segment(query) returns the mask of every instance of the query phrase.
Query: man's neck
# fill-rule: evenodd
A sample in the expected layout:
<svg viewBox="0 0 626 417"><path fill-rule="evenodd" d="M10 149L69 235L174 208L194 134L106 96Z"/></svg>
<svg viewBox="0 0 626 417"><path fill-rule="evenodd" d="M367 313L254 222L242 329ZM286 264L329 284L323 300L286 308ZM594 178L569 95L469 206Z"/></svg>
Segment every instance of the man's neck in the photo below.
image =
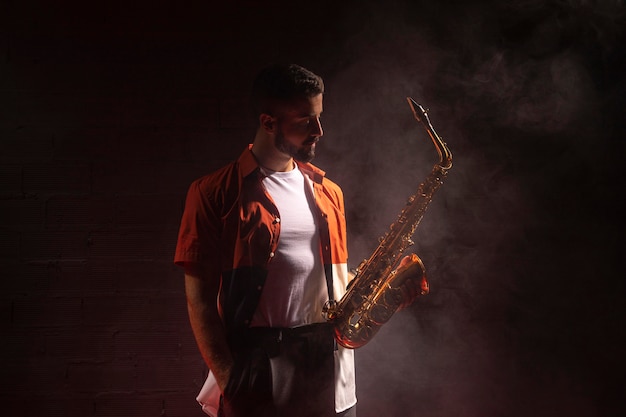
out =
<svg viewBox="0 0 626 417"><path fill-rule="evenodd" d="M293 170L296 167L293 158L277 150L270 139L267 137L262 137L258 134L256 136L251 150L256 159L258 164L262 167L273 171L284 172Z"/></svg>

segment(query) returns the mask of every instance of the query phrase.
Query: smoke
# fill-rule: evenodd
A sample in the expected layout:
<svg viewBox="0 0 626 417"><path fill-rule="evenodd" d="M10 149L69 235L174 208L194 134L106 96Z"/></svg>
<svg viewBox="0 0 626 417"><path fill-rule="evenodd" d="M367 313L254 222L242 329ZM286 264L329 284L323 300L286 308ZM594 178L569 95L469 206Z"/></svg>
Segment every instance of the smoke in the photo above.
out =
<svg viewBox="0 0 626 417"><path fill-rule="evenodd" d="M342 59L326 79L324 128L326 133L316 160L343 187L346 199L352 268L369 255L402 208L405 200L428 174L438 158L429 138L413 118L405 99L409 95L428 108L431 120L452 151L455 163L446 182L433 199L416 234L415 251L423 258L430 278L432 293L387 323L373 341L357 352L360 415L450 416L507 415L596 415L612 406L596 399L603 396L590 375L602 374L603 370L591 370L575 362L576 354L596 347L566 345L566 340L580 340L596 323L576 328L576 298L583 296L581 283L587 273L570 268L591 232L579 228L579 219L596 215L597 208L578 189L595 186L605 173L597 169L611 143L600 134L608 121L603 115L606 92L612 85L607 76L609 60L617 54L624 14L621 1L534 1L496 2L446 2L445 7L435 2L392 2L385 10L365 5L358 17L368 24L349 26L352 32L343 45ZM601 262L602 249L586 254ZM589 313L601 307L588 305ZM535 405L522 399L536 398Z"/></svg>

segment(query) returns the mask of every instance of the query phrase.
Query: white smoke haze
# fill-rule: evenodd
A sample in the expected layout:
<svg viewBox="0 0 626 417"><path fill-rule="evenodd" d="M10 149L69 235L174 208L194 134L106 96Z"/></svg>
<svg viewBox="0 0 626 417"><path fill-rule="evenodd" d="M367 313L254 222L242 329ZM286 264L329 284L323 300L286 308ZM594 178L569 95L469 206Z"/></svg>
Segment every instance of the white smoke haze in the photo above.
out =
<svg viewBox="0 0 626 417"><path fill-rule="evenodd" d="M316 161L344 188L350 240L350 267L356 267L372 250L437 160L436 151L420 125L414 120L404 97L410 96L428 108L433 125L452 150L454 165L443 187L436 193L416 234L414 251L425 261L432 293L392 318L369 344L357 351L359 416L579 416L607 415L612 405L597 398L611 398L611 376L596 387L593 375L604 375L602 367L592 368L577 361L577 348L584 352L597 348L580 342L585 334L596 335L593 319L581 328L575 316L586 273L572 265L583 253L601 263L603 249L583 251L590 230L579 222L595 214L596 207L581 195L580 188L593 187L604 172L597 166L611 146L603 131L610 132L598 83L605 57L614 56L622 30L624 4L618 1L537 1L447 2L446 7L430 2L392 2L387 9L365 4L359 17L369 22L344 42L342 61L326 79L324 135ZM601 307L586 305L590 313ZM585 263L585 270L594 273L594 268Z"/></svg>

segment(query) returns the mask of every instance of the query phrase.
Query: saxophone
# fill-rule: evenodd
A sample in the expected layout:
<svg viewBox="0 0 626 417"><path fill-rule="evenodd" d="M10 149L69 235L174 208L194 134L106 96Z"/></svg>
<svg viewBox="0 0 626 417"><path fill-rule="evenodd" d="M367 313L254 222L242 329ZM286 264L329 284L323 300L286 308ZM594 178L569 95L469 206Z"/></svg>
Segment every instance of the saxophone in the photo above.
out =
<svg viewBox="0 0 626 417"><path fill-rule="evenodd" d="M369 258L363 261L355 271L356 275L349 285L347 292L339 301L328 301L324 308L328 321L334 325L335 338L340 345L353 349L365 345L377 332L381 326L389 320L403 302L403 295L400 287L409 280L416 280L422 291L422 295L428 292L424 266L420 258L413 253L406 261L400 262L400 258L404 251L414 243L411 239L435 193L443 183L448 171L452 166L452 154L433 128L425 109L411 98L406 98L416 119L424 128L432 140L439 154L439 162L435 164L430 174L419 186L415 194L411 195L397 219L390 227L389 231L380 239L380 243Z"/></svg>

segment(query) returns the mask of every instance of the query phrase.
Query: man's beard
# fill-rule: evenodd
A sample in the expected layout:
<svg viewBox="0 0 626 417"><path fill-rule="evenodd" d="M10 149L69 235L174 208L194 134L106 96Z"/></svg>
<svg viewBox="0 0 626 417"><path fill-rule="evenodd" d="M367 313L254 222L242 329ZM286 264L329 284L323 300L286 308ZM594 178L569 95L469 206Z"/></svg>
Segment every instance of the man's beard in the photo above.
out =
<svg viewBox="0 0 626 417"><path fill-rule="evenodd" d="M292 144L286 140L282 132L278 131L275 137L275 145L278 150L284 153L289 155L299 162L310 162L314 158L315 154L315 146L304 146L298 147Z"/></svg>

